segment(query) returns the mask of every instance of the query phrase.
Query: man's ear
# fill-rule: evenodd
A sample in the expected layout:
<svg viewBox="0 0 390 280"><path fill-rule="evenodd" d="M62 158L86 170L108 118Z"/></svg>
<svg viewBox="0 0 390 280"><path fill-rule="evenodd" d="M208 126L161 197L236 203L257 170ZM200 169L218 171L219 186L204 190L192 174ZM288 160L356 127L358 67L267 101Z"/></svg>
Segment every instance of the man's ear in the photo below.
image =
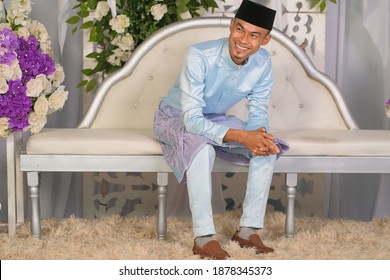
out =
<svg viewBox="0 0 390 280"><path fill-rule="evenodd" d="M263 39L263 41L261 45L265 46L266 45L267 45L272 38L272 36L273 35L269 34Z"/></svg>
<svg viewBox="0 0 390 280"><path fill-rule="evenodd" d="M230 30L231 32L234 26L235 20L233 17L230 22Z"/></svg>

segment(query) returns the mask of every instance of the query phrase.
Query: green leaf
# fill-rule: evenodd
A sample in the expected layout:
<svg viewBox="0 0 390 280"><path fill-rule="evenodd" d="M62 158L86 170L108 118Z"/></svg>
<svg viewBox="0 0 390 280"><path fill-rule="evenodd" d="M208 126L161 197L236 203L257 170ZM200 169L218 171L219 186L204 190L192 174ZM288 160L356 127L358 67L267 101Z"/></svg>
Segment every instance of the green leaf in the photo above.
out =
<svg viewBox="0 0 390 280"><path fill-rule="evenodd" d="M310 2L310 8L314 8L315 6L319 5L320 9L320 11L321 13L325 11L327 7L327 1L329 0L309 0ZM337 1L335 0L330 0L328 1L334 4L337 4Z"/></svg>
<svg viewBox="0 0 390 280"><path fill-rule="evenodd" d="M86 87L87 92L89 92L93 90L96 86L97 83L95 79L91 79L88 83Z"/></svg>
<svg viewBox="0 0 390 280"><path fill-rule="evenodd" d="M105 37L104 36L103 32L99 32L97 35L97 42L101 43L102 42L103 42Z"/></svg>
<svg viewBox="0 0 390 280"><path fill-rule="evenodd" d="M98 38L98 34L96 30L96 28L97 27L93 26L90 31L89 37L89 41L92 42L97 42Z"/></svg>
<svg viewBox="0 0 390 280"><path fill-rule="evenodd" d="M75 27L72 29L72 34L74 34L78 29L79 28Z"/></svg>
<svg viewBox="0 0 390 280"><path fill-rule="evenodd" d="M93 27L94 26L94 22L92 21L88 21L84 23L81 25L82 30L83 29L88 29Z"/></svg>
<svg viewBox="0 0 390 280"><path fill-rule="evenodd" d="M75 9L80 7L81 6L81 2L80 4L78 4L72 7L72 9Z"/></svg>
<svg viewBox="0 0 390 280"><path fill-rule="evenodd" d="M88 0L88 4L87 2L88 8L93 9L95 9L96 6L98 1L96 0Z"/></svg>
<svg viewBox="0 0 390 280"><path fill-rule="evenodd" d="M326 9L326 5L327 7L326 1L322 1L320 4L320 11L321 13Z"/></svg>
<svg viewBox="0 0 390 280"><path fill-rule="evenodd" d="M82 69L81 71L84 75L89 76L93 75L94 74L93 70L88 68L89 69Z"/></svg>
<svg viewBox="0 0 390 280"><path fill-rule="evenodd" d="M110 74L120 69L122 67L117 66L113 66L110 68L109 69L107 72L107 74Z"/></svg>
<svg viewBox="0 0 390 280"><path fill-rule="evenodd" d="M201 2L205 9L212 8L218 8L218 7L217 3L213 0L202 0Z"/></svg>
<svg viewBox="0 0 390 280"><path fill-rule="evenodd" d="M84 18L88 17L89 16L89 12L86 10L82 10L77 13L79 16L79 17Z"/></svg>
<svg viewBox="0 0 390 280"><path fill-rule="evenodd" d="M83 87L86 85L87 85L88 81L89 80L84 80L77 85L78 88Z"/></svg>
<svg viewBox="0 0 390 280"><path fill-rule="evenodd" d="M322 0L310 0L310 8L312 8L319 4Z"/></svg>
<svg viewBox="0 0 390 280"><path fill-rule="evenodd" d="M74 16L66 20L66 23L71 24L75 24L79 22L80 18L78 16Z"/></svg>
<svg viewBox="0 0 390 280"><path fill-rule="evenodd" d="M88 58L95 58L99 56L99 53L97 52L91 52L93 53L89 53L89 54L85 56Z"/></svg>

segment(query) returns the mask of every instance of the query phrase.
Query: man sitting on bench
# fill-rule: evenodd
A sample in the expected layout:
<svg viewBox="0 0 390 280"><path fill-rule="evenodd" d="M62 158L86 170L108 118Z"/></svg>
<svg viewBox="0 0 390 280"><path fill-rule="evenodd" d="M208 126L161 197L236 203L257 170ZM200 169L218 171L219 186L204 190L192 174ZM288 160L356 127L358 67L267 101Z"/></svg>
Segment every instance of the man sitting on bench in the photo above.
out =
<svg viewBox="0 0 390 280"><path fill-rule="evenodd" d="M275 251L262 243L257 230L264 227L264 220L269 191L276 159L281 150L275 142L276 137L268 133L269 129L268 118L268 106L273 81L271 59L267 51L261 48L271 40L270 32L273 26L275 11L259 4L244 0L230 24L230 34L228 38L217 39L197 44L191 47L186 54L182 71L167 96L163 97L155 116L154 128L156 137L161 143L164 156L179 182L187 181L187 185L195 239L192 251L203 258L226 259L229 255L214 238L215 232L211 200L211 174L216 154L224 159L249 163L247 186L240 226L232 238L242 247L255 248L257 253L267 253ZM233 116L225 115L227 110L244 98L247 98L249 113L246 123Z"/></svg>

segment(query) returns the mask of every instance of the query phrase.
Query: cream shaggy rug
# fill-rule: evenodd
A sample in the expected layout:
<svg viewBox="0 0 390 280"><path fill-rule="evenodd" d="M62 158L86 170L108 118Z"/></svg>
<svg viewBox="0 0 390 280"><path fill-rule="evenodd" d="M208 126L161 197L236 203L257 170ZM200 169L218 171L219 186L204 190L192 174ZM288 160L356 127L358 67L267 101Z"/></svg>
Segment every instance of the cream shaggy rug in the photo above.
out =
<svg viewBox="0 0 390 280"><path fill-rule="evenodd" d="M72 259L83 260L148 260L153 259L166 260L185 259L190 260L199 258L192 254L193 237L191 224L190 220L172 217L168 218L168 237L166 241L157 241L155 231L156 217L129 217L111 216L97 219L83 219L72 217L60 220L50 219L42 219L42 240L32 240L28 222L18 227L16 235L9 238L6 232L0 235L0 256L1 260L12 259L28 259L32 260L55 259L67 260ZM224 249L228 251L232 259L309 260L321 259L332 260L346 259L351 260L390 260L390 219L377 219L370 222L362 222L347 220L334 220L315 217L296 218L296 235L294 239L287 239L284 235L284 229L285 215L281 213L271 213L266 216L266 229L259 231L264 243L274 248L276 252L265 255L256 255L253 249L243 249L229 240L238 226L240 212L226 212L224 215L215 215L215 223L218 233L217 237Z"/></svg>

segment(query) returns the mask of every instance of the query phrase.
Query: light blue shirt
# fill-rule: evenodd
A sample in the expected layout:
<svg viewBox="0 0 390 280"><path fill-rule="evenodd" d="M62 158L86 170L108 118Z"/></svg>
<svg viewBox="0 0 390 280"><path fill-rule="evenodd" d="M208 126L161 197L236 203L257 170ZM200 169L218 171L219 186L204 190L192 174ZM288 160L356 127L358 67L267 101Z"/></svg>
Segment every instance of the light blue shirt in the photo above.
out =
<svg viewBox="0 0 390 280"><path fill-rule="evenodd" d="M272 76L272 67L270 55L265 49L261 48L254 54L250 56L244 65L236 65L230 57L228 46L228 38L217 39L192 46L186 54L181 73L174 85L163 99L166 104L182 111L183 115L183 122L188 132L206 137L221 145L229 126L213 122L207 119L203 114L223 114L230 108L244 98L248 99L249 116L245 124L245 129L252 130L264 127L269 131L268 118L268 105L273 81Z"/></svg>

